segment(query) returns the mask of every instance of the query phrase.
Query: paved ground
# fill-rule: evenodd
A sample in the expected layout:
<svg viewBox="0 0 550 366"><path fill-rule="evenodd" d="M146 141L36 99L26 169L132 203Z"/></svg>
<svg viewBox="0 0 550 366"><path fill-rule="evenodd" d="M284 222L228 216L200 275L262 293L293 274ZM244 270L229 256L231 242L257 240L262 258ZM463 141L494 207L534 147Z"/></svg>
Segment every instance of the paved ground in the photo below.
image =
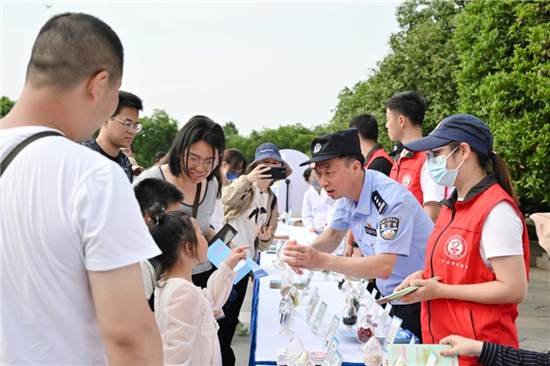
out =
<svg viewBox="0 0 550 366"><path fill-rule="evenodd" d="M540 269L531 267L530 272L530 280L528 293L524 302L519 305L519 316L516 322L517 324L520 343L521 348L535 351L546 352L550 352L550 271ZM249 332L244 336L235 335L233 342L233 349L235 352L238 366L248 366L250 347L250 334ZM252 291L252 286L248 286L248 293L242 308L240 319L249 326L250 322Z"/></svg>
<svg viewBox="0 0 550 366"><path fill-rule="evenodd" d="M519 316L516 321L521 348L531 350L545 352L550 351L550 271L531 267L530 272L530 281L527 295L525 301L519 305Z"/></svg>

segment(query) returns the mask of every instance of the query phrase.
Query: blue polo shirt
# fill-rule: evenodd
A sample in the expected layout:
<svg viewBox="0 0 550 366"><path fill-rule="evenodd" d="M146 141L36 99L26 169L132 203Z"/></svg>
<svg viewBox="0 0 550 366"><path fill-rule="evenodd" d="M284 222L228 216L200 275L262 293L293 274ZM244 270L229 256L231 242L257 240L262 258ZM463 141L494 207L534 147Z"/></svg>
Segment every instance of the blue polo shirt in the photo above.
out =
<svg viewBox="0 0 550 366"><path fill-rule="evenodd" d="M399 254L389 280L377 279L376 283L382 295L386 296L392 293L397 285L413 272L424 269L426 252L426 245L434 227L433 222L415 197L401 184L376 171L366 170L359 203L345 198L340 199L339 206L332 219L330 227L336 230L346 230L350 228L360 249L365 257L381 253Z"/></svg>

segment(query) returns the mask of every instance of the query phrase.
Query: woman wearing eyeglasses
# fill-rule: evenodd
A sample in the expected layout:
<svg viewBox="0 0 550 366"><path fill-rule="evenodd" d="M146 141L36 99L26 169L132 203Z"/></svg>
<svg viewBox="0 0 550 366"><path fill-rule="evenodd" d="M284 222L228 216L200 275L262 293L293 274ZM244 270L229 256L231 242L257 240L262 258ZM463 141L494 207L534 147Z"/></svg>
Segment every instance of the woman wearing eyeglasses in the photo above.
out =
<svg viewBox="0 0 550 366"><path fill-rule="evenodd" d="M143 172L136 180L136 182L148 178L156 178L163 179L175 185L183 194L184 198L179 209L190 212L197 220L206 239L210 240L216 233L209 223L219 194L217 175L219 170L219 159L225 148L225 137L222 127L206 116L194 116L182 127L172 144L165 160L166 163ZM210 262L206 261L197 265L193 269L193 281L197 286L206 287L206 283L214 268Z"/></svg>
<svg viewBox="0 0 550 366"><path fill-rule="evenodd" d="M517 206L518 201L506 165L493 149L493 139L487 124L472 115L462 114L446 117L429 136L404 145L410 151L429 151L427 158L430 176L439 184L455 188L450 198L442 201L442 208L427 246L425 269L409 276L395 291L413 285L421 288L400 299L408 303L422 301L422 331L424 343L435 344L450 334L456 334L461 336L519 348L515 319L518 315L517 304L524 300L527 290L529 263L529 245L526 227L522 215ZM474 365L478 362L472 357L460 356L460 365ZM436 276L442 277L441 282L427 280Z"/></svg>

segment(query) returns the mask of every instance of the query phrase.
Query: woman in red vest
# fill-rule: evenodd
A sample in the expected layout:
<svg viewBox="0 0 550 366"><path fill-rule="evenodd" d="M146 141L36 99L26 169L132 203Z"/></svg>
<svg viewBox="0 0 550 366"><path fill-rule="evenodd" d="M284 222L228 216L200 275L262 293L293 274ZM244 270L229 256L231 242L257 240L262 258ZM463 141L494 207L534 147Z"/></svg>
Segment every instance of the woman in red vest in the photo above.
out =
<svg viewBox="0 0 550 366"><path fill-rule="evenodd" d="M395 291L413 285L421 287L400 300L407 303L422 301L422 332L424 342L436 344L449 334L457 334L465 337L519 348L515 319L518 315L517 304L524 300L527 290L529 263L529 246L527 232L522 215L517 206L518 200L512 185L508 169L502 160L493 149L493 139L487 124L472 115L462 114L448 117L428 136L404 145L410 151L430 151L427 155L430 175L437 184L456 188L449 199L441 202L442 208L427 246L425 269L409 276ZM476 359L472 357L460 356L460 365L476 365ZM437 276L441 278L441 282L428 280ZM486 172L492 164L492 173Z"/></svg>

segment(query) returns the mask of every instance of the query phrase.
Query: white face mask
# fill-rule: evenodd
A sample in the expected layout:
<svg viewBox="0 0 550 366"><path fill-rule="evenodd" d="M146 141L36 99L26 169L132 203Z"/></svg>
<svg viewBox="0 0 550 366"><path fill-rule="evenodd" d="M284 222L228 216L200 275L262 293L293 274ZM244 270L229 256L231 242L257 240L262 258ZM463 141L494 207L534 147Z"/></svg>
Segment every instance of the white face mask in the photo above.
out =
<svg viewBox="0 0 550 366"><path fill-rule="evenodd" d="M464 161L461 162L456 169L452 170L448 170L446 167L446 162L449 157L457 150L459 146L457 146L451 153L446 156L442 155L434 157L432 151L437 150L442 148L435 149L431 151L427 155L429 171L430 176L434 182L440 185L448 187L452 187L456 179L458 172L458 170Z"/></svg>

